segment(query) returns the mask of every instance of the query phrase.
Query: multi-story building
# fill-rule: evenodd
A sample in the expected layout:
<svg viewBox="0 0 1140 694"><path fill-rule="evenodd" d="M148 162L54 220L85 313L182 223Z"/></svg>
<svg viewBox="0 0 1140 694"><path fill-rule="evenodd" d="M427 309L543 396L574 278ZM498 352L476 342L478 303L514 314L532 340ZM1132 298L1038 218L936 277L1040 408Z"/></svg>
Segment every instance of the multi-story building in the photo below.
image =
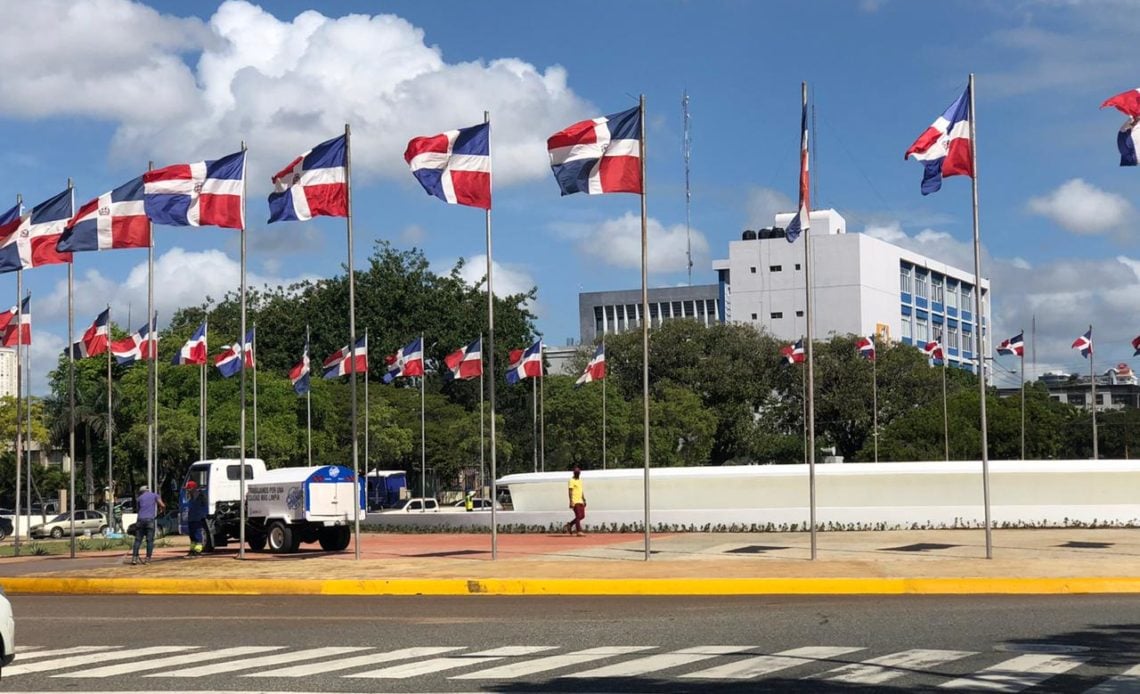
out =
<svg viewBox="0 0 1140 694"><path fill-rule="evenodd" d="M1096 376L1096 410L1101 411L1128 408L1140 408L1140 384L1135 373L1128 364L1122 363ZM1088 410L1092 408L1093 398L1090 376L1060 372L1049 372L1039 377L1037 381L1046 387L1052 399ZM999 396L1015 396L1021 391L1018 387L999 388Z"/></svg>
<svg viewBox="0 0 1140 694"><path fill-rule="evenodd" d="M17 355L16 350L8 348L0 348L0 397L5 396L17 396Z"/></svg>
<svg viewBox="0 0 1140 694"><path fill-rule="evenodd" d="M844 218L832 209L811 212L813 335L820 339L832 334L879 335L919 347L934 339L942 342L950 365L973 371L976 364L975 332L979 327L974 307L975 278L973 272L960 269L938 260L861 233L846 233ZM719 276L719 296L726 321L753 324L782 339L795 340L806 333L806 304L803 239L789 244L783 231L793 215L779 213L772 228L743 232L741 240L729 242L729 258L712 262ZM990 315L989 281L981 279L983 315ZM981 324L985 353L990 354L990 340L984 319Z"/></svg>
<svg viewBox="0 0 1140 694"><path fill-rule="evenodd" d="M579 293L580 339L583 344L592 344L600 335L617 334L641 328L642 291L638 289ZM653 288L648 289L650 328L658 327L662 322L674 319L685 318L698 320L707 326L724 321L723 304L718 284Z"/></svg>

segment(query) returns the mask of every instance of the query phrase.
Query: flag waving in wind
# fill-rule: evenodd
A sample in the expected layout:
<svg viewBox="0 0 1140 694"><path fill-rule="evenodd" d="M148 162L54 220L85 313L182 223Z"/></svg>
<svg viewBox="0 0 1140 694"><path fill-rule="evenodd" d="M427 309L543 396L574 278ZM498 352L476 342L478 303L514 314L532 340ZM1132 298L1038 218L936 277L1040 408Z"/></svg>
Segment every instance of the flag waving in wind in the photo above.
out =
<svg viewBox="0 0 1140 694"><path fill-rule="evenodd" d="M203 365L207 363L208 348L207 339L207 323L203 322L195 331L190 338L173 357L172 364L177 365Z"/></svg>
<svg viewBox="0 0 1140 694"><path fill-rule="evenodd" d="M1080 336L1072 343L1071 347L1080 351L1081 355L1085 358L1089 358L1093 354L1092 331L1091 326L1086 333Z"/></svg>
<svg viewBox="0 0 1140 694"><path fill-rule="evenodd" d="M301 395L308 393L310 389L310 367L309 344L306 340L301 360L290 370L289 376L296 394Z"/></svg>
<svg viewBox="0 0 1140 694"><path fill-rule="evenodd" d="M486 209L491 209L491 161L489 143L490 124L484 123L479 125L446 132L438 135L413 138L408 144L404 156L413 174L428 194L450 203Z"/></svg>
<svg viewBox="0 0 1140 694"><path fill-rule="evenodd" d="M13 347L18 344L31 345L31 325L30 296L26 296L22 301L18 312L15 306L3 315L0 319L0 327L2 327L2 335L0 342L5 347Z"/></svg>
<svg viewBox="0 0 1140 694"><path fill-rule="evenodd" d="M362 337L357 340L354 348L344 347L330 355L323 363L323 378L330 379L354 373L367 373L368 369L366 339Z"/></svg>
<svg viewBox="0 0 1140 694"><path fill-rule="evenodd" d="M229 346L215 358L215 365L226 379L239 373L245 368L255 368L255 362L253 346L254 332L251 328L246 334L244 343L236 343Z"/></svg>
<svg viewBox="0 0 1140 694"><path fill-rule="evenodd" d="M0 273L33 268L49 264L68 263L72 261L71 253L58 252L56 248L59 239L72 216L72 192L70 188L34 207L30 213L21 217L18 225L7 235L0 240Z"/></svg>
<svg viewBox="0 0 1140 694"><path fill-rule="evenodd" d="M856 342L856 347L860 356L869 361L876 361L876 353L875 344L873 338L865 337L860 337Z"/></svg>
<svg viewBox="0 0 1140 694"><path fill-rule="evenodd" d="M1013 355L1021 357L1024 356L1024 333L1022 332L1017 335L1002 341L996 349L997 353L1001 355Z"/></svg>
<svg viewBox="0 0 1140 694"><path fill-rule="evenodd" d="M143 198L143 177L138 177L84 204L68 222L55 248L60 252L94 251L128 248L145 248L150 246L150 225L147 218Z"/></svg>
<svg viewBox="0 0 1140 694"><path fill-rule="evenodd" d="M506 380L508 384L514 385L527 378L536 378L543 375L542 339L536 341L524 350L514 350L510 352L508 368L506 374Z"/></svg>
<svg viewBox="0 0 1140 694"><path fill-rule="evenodd" d="M385 358L387 370L383 377L383 382L387 384L400 377L424 376L424 367L422 343L421 337L416 339L399 349L396 353Z"/></svg>
<svg viewBox="0 0 1140 694"><path fill-rule="evenodd" d="M270 223L282 221L306 221L318 216L348 217L347 167L347 136L341 135L318 145L298 157L273 177L274 192L269 195Z"/></svg>
<svg viewBox="0 0 1140 694"><path fill-rule="evenodd" d="M1101 104L1101 108L1111 106L1123 113L1128 117L1119 130L1117 136L1117 143L1120 156L1120 166L1138 166L1138 160L1137 154L1140 137L1140 106L1140 89L1134 89L1114 96L1106 100Z"/></svg>
<svg viewBox="0 0 1140 694"><path fill-rule="evenodd" d="M1140 335L1132 339L1131 345L1134 349L1134 353L1133 356L1140 356Z"/></svg>
<svg viewBox="0 0 1140 694"><path fill-rule="evenodd" d="M599 194L623 192L641 194L643 190L640 167L641 113L640 106L626 111L576 123L548 138L547 144L552 170L563 196L576 193Z"/></svg>
<svg viewBox="0 0 1140 694"><path fill-rule="evenodd" d="M803 363L805 360L805 351L802 338L794 343L781 348L780 353L785 364L790 365L798 363Z"/></svg>
<svg viewBox="0 0 1140 694"><path fill-rule="evenodd" d="M943 348L939 341L935 340L926 343L923 348L924 353L931 359L937 362L941 363L945 361L945 357Z"/></svg>
<svg viewBox="0 0 1140 694"><path fill-rule="evenodd" d="M123 365L130 364L137 360L148 360L154 358L150 353L151 343L150 334L154 329L157 318L157 313L149 326L144 325L135 333L121 340L115 341L110 344L110 349L118 364ZM157 334L154 339L154 346L157 351Z"/></svg>
<svg viewBox="0 0 1140 694"><path fill-rule="evenodd" d="M153 223L173 226L214 226L239 229L244 229L243 203L245 167L245 150L216 160L172 165L143 174L145 213Z"/></svg>
<svg viewBox="0 0 1140 694"><path fill-rule="evenodd" d="M483 372L481 346L481 338L447 355L443 360L449 371L448 375L451 379L466 380L481 376Z"/></svg>
<svg viewBox="0 0 1140 694"><path fill-rule="evenodd" d="M584 384L604 379L606 370L604 343L598 346L594 355L585 367L583 374L579 377L575 383L575 388Z"/></svg>
<svg viewBox="0 0 1140 694"><path fill-rule="evenodd" d="M943 178L958 175L973 177L973 171L970 125L970 91L968 87L959 98L929 127L919 137L905 153L904 159L912 157L923 163L925 168L921 186L922 195L927 195L940 190Z"/></svg>
<svg viewBox="0 0 1140 694"><path fill-rule="evenodd" d="M788 243L793 243L802 233L810 228L810 188L808 134L808 114L806 98L803 102L801 122L801 146L799 192L799 204L797 213L787 227L785 232Z"/></svg>
<svg viewBox="0 0 1140 694"><path fill-rule="evenodd" d="M108 326L110 309L108 308L99 314L93 323L84 333L81 339L72 344L72 358L79 359L96 356L105 352L108 347Z"/></svg>

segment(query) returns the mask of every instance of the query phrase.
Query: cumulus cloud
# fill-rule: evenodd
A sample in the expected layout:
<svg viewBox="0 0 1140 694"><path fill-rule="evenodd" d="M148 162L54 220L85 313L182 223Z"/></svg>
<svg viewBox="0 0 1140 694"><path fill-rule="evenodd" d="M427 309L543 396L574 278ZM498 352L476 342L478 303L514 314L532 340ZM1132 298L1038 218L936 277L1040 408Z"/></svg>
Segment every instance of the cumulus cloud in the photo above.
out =
<svg viewBox="0 0 1140 694"><path fill-rule="evenodd" d="M1067 230L1080 235L1096 235L1120 229L1135 217L1134 209L1127 199L1122 196L1104 191L1076 177L1066 182L1047 195L1030 199L1027 205L1028 211L1050 219Z"/></svg>
<svg viewBox="0 0 1140 694"><path fill-rule="evenodd" d="M749 190L746 199L747 227L755 229L773 226L775 214L790 212L796 210L796 204L786 195L770 188L757 187Z"/></svg>
<svg viewBox="0 0 1140 694"><path fill-rule="evenodd" d="M607 220L595 225L564 225L559 229L563 235L574 240L580 252L612 267L640 269L641 265L641 216L631 213L627 213L621 217ZM667 227L653 217L647 221L648 246L648 272L655 273L685 271L687 267L688 234L684 224ZM694 227L691 231L693 267L706 267L709 260L709 246L705 235Z"/></svg>
<svg viewBox="0 0 1140 694"><path fill-rule="evenodd" d="M511 264L506 265L494 260L492 264L494 288L495 295L500 298L512 295L527 293L538 284L535 280L523 266ZM463 266L460 271L460 278L469 285L474 286L482 282L486 275L487 256L482 254L465 257ZM453 261L445 266L449 269L442 271L447 272L454 263Z"/></svg>

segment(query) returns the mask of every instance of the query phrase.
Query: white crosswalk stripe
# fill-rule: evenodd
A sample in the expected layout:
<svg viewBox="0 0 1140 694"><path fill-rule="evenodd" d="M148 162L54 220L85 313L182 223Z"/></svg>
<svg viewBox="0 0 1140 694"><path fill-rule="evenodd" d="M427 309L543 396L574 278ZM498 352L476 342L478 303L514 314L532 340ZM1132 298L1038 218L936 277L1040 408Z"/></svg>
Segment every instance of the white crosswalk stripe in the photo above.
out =
<svg viewBox="0 0 1140 694"><path fill-rule="evenodd" d="M125 660L175 652L189 652L195 650L195 647L185 646L155 646L142 648L99 652L56 659L43 660L28 664L15 664L4 669L3 673L5 677L64 669L92 664L110 660Z"/></svg>
<svg viewBox="0 0 1140 694"><path fill-rule="evenodd" d="M855 647L804 647L779 652L774 654L747 658L730 663L682 675L681 678L722 679L750 679L799 666L828 660L865 649Z"/></svg>
<svg viewBox="0 0 1140 694"><path fill-rule="evenodd" d="M165 672L146 675L144 677L174 677L183 678L208 676L297 661L313 659L336 655L349 651L360 650L364 648L336 647L321 647L310 649L298 650L286 649L285 653L280 653L211 664ZM271 647L271 650L282 650L282 647Z"/></svg>
<svg viewBox="0 0 1140 694"><path fill-rule="evenodd" d="M547 646L507 646L499 648L463 655L437 658L375 670L347 675L350 678L407 678L421 675L430 674L472 665L476 665L513 656L523 656L555 648Z"/></svg>
<svg viewBox="0 0 1140 694"><path fill-rule="evenodd" d="M647 656L612 665L566 675L564 677L579 678L607 678L634 677L658 671L681 666L720 656L738 653L746 653L753 649L746 646L699 646L661 654Z"/></svg>
<svg viewBox="0 0 1140 694"><path fill-rule="evenodd" d="M819 674L817 678L853 684L881 684L897 678L905 676L915 671L924 671L928 668L975 654L976 652L944 650L911 649L849 665Z"/></svg>
<svg viewBox="0 0 1140 694"><path fill-rule="evenodd" d="M1029 654L1019 656L985 668L969 676L956 679L942 684L940 688L976 691L1018 692L1036 685L1051 677L1068 671L1079 666L1089 659L1067 655L1051 655Z"/></svg>
<svg viewBox="0 0 1140 694"><path fill-rule="evenodd" d="M110 651L118 647L104 646L77 646L79 647L45 650L37 650L29 653L25 653L17 649L17 658L16 662L22 663L28 660L50 657L64 656L102 651Z"/></svg>
<svg viewBox="0 0 1140 694"><path fill-rule="evenodd" d="M1140 694L1140 664L1122 673L1107 680L1088 690L1083 694Z"/></svg>
<svg viewBox="0 0 1140 694"><path fill-rule="evenodd" d="M633 647L597 647L560 655L546 656L530 660L498 666L456 676L450 679L510 679L578 665L615 656L648 650L653 647L643 646Z"/></svg>
<svg viewBox="0 0 1140 694"><path fill-rule="evenodd" d="M367 666L398 660L420 658L463 649L463 647L411 647L382 653L373 653L346 658L300 665L263 672L244 674L243 677L302 677Z"/></svg>
<svg viewBox="0 0 1140 694"><path fill-rule="evenodd" d="M255 646L243 646L203 652L195 651L162 658L116 664L54 675L57 678L102 678L175 666L183 666L189 663L229 658L275 650L277 647Z"/></svg>

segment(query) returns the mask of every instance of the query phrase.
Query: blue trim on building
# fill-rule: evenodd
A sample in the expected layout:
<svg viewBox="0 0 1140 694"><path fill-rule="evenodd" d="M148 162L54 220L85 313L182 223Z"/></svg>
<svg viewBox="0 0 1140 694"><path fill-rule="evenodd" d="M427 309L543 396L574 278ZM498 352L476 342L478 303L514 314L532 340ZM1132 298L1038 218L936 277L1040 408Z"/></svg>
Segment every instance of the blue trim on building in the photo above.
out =
<svg viewBox="0 0 1140 694"><path fill-rule="evenodd" d="M900 291L900 301L904 303L912 303L912 295L909 293Z"/></svg>
<svg viewBox="0 0 1140 694"><path fill-rule="evenodd" d="M912 308L904 304L901 308L901 315L908 316L912 315Z"/></svg>
<svg viewBox="0 0 1140 694"><path fill-rule="evenodd" d="M920 297L915 297L914 302L917 306L924 308L928 306L928 302L926 298Z"/></svg>

